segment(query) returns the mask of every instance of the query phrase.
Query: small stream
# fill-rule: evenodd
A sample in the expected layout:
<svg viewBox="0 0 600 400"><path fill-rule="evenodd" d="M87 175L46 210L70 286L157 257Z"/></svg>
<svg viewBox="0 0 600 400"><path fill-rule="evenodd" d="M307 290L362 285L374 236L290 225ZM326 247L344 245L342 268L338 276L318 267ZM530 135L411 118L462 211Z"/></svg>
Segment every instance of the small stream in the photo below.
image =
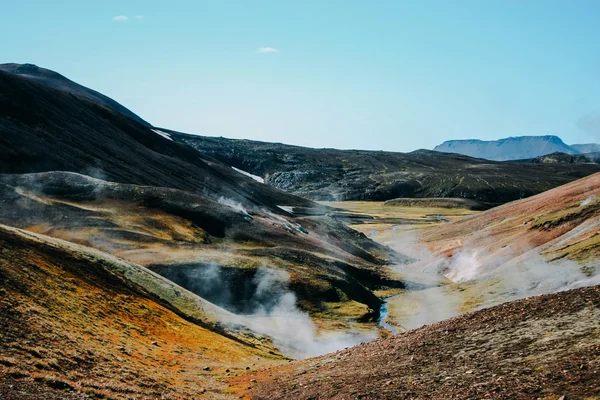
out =
<svg viewBox="0 0 600 400"><path fill-rule="evenodd" d="M426 215L427 218L434 219L438 221L439 222L451 222L451 220L450 219L438 214L429 214L431 215Z"/></svg>
<svg viewBox="0 0 600 400"><path fill-rule="evenodd" d="M394 335L399 333L398 328L386 322L389 313L388 304L390 301L400 296L399 294L386 298L380 308L380 315L378 319L378 324L384 329L390 332Z"/></svg>

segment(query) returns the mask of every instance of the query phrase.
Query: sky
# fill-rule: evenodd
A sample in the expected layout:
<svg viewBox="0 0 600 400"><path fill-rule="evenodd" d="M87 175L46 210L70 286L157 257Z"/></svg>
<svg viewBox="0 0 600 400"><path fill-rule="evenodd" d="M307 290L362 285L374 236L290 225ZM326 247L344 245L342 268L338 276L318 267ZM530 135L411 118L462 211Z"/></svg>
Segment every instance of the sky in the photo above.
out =
<svg viewBox="0 0 600 400"><path fill-rule="evenodd" d="M600 1L568 0L428 0L412 1L298 0L294 1L214 0L106 0L97 2L77 0L0 0L0 62L32 63L56 71L77 82L112 97L154 125L195 134L273 141L307 146L402 151L430 148L448 139L496 139L509 136L556 134L569 144L600 141Z"/></svg>

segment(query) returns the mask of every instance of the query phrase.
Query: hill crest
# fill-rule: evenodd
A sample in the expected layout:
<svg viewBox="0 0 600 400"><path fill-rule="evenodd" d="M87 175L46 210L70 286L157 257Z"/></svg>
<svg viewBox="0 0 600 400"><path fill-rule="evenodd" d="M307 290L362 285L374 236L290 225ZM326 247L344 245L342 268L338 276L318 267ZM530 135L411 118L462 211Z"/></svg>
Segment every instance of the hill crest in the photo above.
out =
<svg viewBox="0 0 600 400"><path fill-rule="evenodd" d="M103 94L79 84L54 71L40 67L36 65L27 63L23 64L11 63L0 64L0 70L5 72L25 78L64 92L74 94L104 105L129 117L146 126L152 126L150 124L127 108L111 98Z"/></svg>

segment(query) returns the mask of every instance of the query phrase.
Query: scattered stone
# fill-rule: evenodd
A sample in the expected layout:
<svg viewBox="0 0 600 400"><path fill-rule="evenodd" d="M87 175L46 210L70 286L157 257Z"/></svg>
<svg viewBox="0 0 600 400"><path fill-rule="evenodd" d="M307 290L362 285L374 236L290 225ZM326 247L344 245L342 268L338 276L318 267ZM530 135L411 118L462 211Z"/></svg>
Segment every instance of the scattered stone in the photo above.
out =
<svg viewBox="0 0 600 400"><path fill-rule="evenodd" d="M206 366L202 369L205 371L209 371L212 369L208 366Z"/></svg>

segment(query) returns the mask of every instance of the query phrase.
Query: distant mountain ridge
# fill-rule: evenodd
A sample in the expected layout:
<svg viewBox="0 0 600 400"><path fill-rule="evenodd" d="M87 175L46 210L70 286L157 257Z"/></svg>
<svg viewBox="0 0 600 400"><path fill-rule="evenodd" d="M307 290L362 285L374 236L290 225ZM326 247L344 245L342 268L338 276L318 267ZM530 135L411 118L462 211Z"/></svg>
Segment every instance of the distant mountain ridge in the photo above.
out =
<svg viewBox="0 0 600 400"><path fill-rule="evenodd" d="M576 144L569 146L576 150L580 153L583 154L596 153L600 152L600 144L592 143L589 143L585 144Z"/></svg>
<svg viewBox="0 0 600 400"><path fill-rule="evenodd" d="M479 202L499 204L530 196L599 171L600 165L586 157L575 157L561 153L543 159L502 162L479 159L463 155L424 150L407 153L353 150L317 149L274 143L200 136L180 133L162 128L176 142L187 144L197 150L203 157L214 158L226 164L264 179L266 184L306 198L325 201L357 200L362 201L384 201L397 198L455 198L470 199Z"/></svg>
<svg viewBox="0 0 600 400"><path fill-rule="evenodd" d="M528 136L512 137L491 141L487 141L474 139L466 140L452 140L446 141L434 148L434 151L463 154L473 157L497 161L520 160L533 158L553 153L578 154L583 152L575 147L578 146L582 149L586 146L593 146L591 145L579 145L569 146L562 141L558 136L552 135L547 135L543 136Z"/></svg>

